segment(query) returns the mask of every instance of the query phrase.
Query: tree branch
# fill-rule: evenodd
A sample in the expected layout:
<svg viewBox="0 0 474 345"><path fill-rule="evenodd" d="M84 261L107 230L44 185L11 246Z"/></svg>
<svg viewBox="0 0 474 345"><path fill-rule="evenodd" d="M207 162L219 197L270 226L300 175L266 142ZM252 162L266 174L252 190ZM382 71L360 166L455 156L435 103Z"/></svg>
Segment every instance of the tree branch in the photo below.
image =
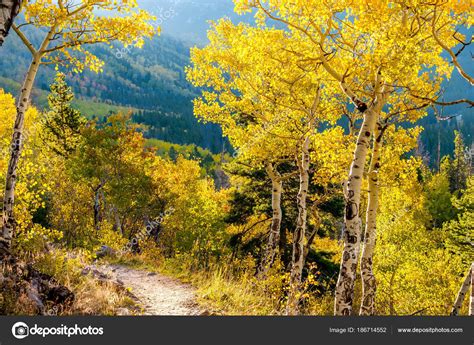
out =
<svg viewBox="0 0 474 345"><path fill-rule="evenodd" d="M32 55L36 55L37 53L37 51L28 39L14 23L12 26L12 27L15 32L19 37L24 44L30 51Z"/></svg>

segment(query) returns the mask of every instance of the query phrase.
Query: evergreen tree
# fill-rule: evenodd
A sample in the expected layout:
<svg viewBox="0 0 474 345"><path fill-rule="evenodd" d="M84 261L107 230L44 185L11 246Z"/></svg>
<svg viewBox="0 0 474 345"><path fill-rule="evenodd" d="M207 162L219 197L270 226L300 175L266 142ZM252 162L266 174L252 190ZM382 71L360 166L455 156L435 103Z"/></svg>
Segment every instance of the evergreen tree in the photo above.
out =
<svg viewBox="0 0 474 345"><path fill-rule="evenodd" d="M168 153L169 158L174 162L176 162L178 157L178 153L174 147L172 146L171 146Z"/></svg>
<svg viewBox="0 0 474 345"><path fill-rule="evenodd" d="M202 160L201 164L206 170L210 170L212 167L214 163L214 160L211 154L209 153L207 153Z"/></svg>
<svg viewBox="0 0 474 345"><path fill-rule="evenodd" d="M457 219L445 224L444 228L447 232L448 238L445 245L452 251L461 256L465 264L468 265L474 261L474 178L468 178L467 188L459 199L453 197L453 203L460 213L457 218Z"/></svg>
<svg viewBox="0 0 474 345"><path fill-rule="evenodd" d="M467 180L469 176L470 169L468 159L466 156L466 148L463 140L461 135L459 131L455 131L455 138L454 142L455 146L454 153L454 159L452 163L452 166L450 178L450 185L452 193L457 193L467 188Z"/></svg>
<svg viewBox="0 0 474 345"><path fill-rule="evenodd" d="M200 160L202 157L199 151L197 146L195 145L194 145L193 149L190 155L190 159L195 160Z"/></svg>
<svg viewBox="0 0 474 345"><path fill-rule="evenodd" d="M42 138L44 143L54 152L59 155L65 157L69 156L75 149L80 139L80 134L82 127L86 124L86 119L76 109L72 108L71 103L74 99L74 95L71 89L67 84L63 73L58 73L53 84L51 86L51 92L48 98L49 110L45 115L42 122L43 130Z"/></svg>
<svg viewBox="0 0 474 345"><path fill-rule="evenodd" d="M452 159L448 156L443 157L440 169L443 174L448 178L450 191L452 193L459 197L462 192L467 186L467 180L470 174L470 166L469 159L466 154L466 148L460 132L454 131L455 138L454 139L454 158Z"/></svg>

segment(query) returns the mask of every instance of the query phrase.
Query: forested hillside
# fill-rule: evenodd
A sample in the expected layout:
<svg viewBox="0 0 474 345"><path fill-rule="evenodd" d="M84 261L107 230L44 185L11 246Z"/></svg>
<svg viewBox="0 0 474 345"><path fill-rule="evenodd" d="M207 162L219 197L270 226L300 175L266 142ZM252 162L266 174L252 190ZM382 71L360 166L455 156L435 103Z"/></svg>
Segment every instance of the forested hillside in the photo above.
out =
<svg viewBox="0 0 474 345"><path fill-rule="evenodd" d="M474 293L466 304L469 289L474 292L474 156L472 149L474 75L470 61L473 19L470 0L421 2L376 0L298 1L264 0L234 0L234 14L209 23L206 38L192 49L172 38L161 35L156 19L133 0L30 0L11 10L0 15L0 78L0 183L3 187L0 235L0 315L126 315L165 314L373 316L474 315ZM222 9L199 1L187 3L195 14L181 31L199 19L199 29L208 8L217 17ZM151 1L145 7L154 11Z"/></svg>
<svg viewBox="0 0 474 345"><path fill-rule="evenodd" d="M91 51L106 63L103 72L97 75L89 71L79 75L72 73L68 73L68 79L77 96L76 105L85 115L103 117L112 112L125 111L132 111L136 120L149 126L147 136L181 144L194 144L210 149L214 152L220 152L224 144L218 126L200 124L193 115L192 100L197 91L185 80L184 68L189 62L189 47L178 41L166 36L161 36L148 41L143 49L118 45L112 50L105 46L94 47ZM21 81L30 60L28 52L17 37L13 35L5 45L5 49L0 51L0 86L9 92L15 93L19 90ZM43 109L47 103L46 97L55 72L53 67L46 67L40 71L32 101Z"/></svg>
<svg viewBox="0 0 474 345"><path fill-rule="evenodd" d="M164 36L156 37L146 43L143 49L129 48L116 44L112 50L104 46L93 47L91 51L106 62L103 73L97 75L87 71L80 75L69 73L68 79L77 97L75 104L85 115L101 117L121 111L132 111L134 120L149 126L146 136L180 144L194 144L209 149L215 153L222 151L223 147L228 151L232 150L223 139L217 126L198 123L193 115L192 102L198 91L189 84L184 75L184 67L190 64L188 48L196 44L201 45L207 41L206 34L208 27L207 19L217 19L229 12L234 21L238 20L251 21L251 15L240 17L232 11L232 2L181 1L165 1L154 7L154 1L142 1L144 7L149 9L158 19L153 23L163 25ZM474 128L474 109L461 104L443 109L443 116L463 115L438 124L433 112L429 110L430 116L420 121L425 130L421 135L423 153L432 166L437 166L438 136L440 140L441 156L453 153L454 130L460 130L468 146L472 143ZM17 37L13 35L0 53L0 69L4 72L0 76L0 86L9 92L15 93L20 87L20 81L26 70L29 59L28 52ZM54 78L55 73L53 68L44 68L39 74L33 99L39 108L45 108L49 85ZM443 99L450 100L469 96L469 91L464 80L455 71L452 78L445 86L446 90ZM474 71L470 63L469 46L460 57L461 64L466 65L469 72ZM32 33L33 38L39 33ZM6 53L9 49L13 54Z"/></svg>

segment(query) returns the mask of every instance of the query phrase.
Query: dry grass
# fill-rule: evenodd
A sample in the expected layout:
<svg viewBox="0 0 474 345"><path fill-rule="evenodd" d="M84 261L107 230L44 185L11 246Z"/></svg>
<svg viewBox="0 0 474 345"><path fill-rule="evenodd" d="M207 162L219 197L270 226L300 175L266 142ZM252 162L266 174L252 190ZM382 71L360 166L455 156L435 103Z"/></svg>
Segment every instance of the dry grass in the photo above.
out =
<svg viewBox="0 0 474 345"><path fill-rule="evenodd" d="M84 275L82 272L85 266L91 263L91 259L86 253L77 251L73 252L60 249L55 249L46 254L36 257L34 265L39 271L51 276L58 282L71 290L74 294L74 300L72 304L65 309L50 308L45 310L48 315L99 315L136 314L138 309L134 301L124 289L111 282L101 281L90 275ZM35 315L37 311L36 306L26 295L17 296L5 290L0 292L0 306L3 314L10 315Z"/></svg>
<svg viewBox="0 0 474 345"><path fill-rule="evenodd" d="M71 315L103 315L110 316L117 315L117 312L122 308L128 309L132 314L136 307L135 302L125 293L112 284L99 282L91 277L86 277L81 283L75 286L73 290L75 294L75 300L73 306L66 312Z"/></svg>

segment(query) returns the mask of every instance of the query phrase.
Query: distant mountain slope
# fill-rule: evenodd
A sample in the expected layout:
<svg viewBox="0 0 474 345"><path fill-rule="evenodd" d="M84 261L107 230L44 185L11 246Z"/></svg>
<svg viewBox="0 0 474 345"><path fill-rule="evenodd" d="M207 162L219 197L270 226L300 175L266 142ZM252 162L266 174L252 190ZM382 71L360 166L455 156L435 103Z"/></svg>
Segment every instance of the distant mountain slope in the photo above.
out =
<svg viewBox="0 0 474 345"><path fill-rule="evenodd" d="M185 80L184 67L189 64L189 47L196 43L200 45L205 44L208 25L207 21L227 16L235 22L240 20L250 21L251 15L241 17L233 13L233 0L139 0L139 4L151 11L157 18L156 25L161 25L164 35L147 42L143 49L116 47L112 50L104 45L92 48L93 52L106 62L103 73L95 74L87 71L79 75L69 74L68 82L72 85L78 99L75 104L85 115L101 117L106 116L109 112L126 111L131 108L134 113L133 120L150 126L146 136L179 144L195 144L208 149L215 153L220 152L223 146L223 140L218 126L199 123L193 115L192 99L200 93ZM11 34L5 45L0 51L0 87L16 95L30 59L29 52L24 48L15 34ZM442 155L452 153L453 129L459 129L463 134L466 144L470 145L474 138L474 109L459 104L458 106L444 108L444 115L463 114L452 121L442 123L440 131ZM438 136L438 126L435 118L432 114L419 122L426 128L422 136L423 149L429 154L432 165L435 161ZM39 74L33 96L35 104L41 107L46 106L46 98L49 86L54 77L55 71L45 66ZM445 100L470 97L474 98L471 87L455 71L451 80L446 85ZM467 67L469 73L474 74L474 65L471 60L472 46L470 51L466 50L460 57L461 63ZM29 37L36 41L40 38L37 32L28 32Z"/></svg>
<svg viewBox="0 0 474 345"><path fill-rule="evenodd" d="M474 140L474 108L464 103L462 104L446 107L437 107L442 117L452 117L452 119L438 122L431 109L428 109L429 115L418 122L423 126L424 130L421 135L421 140L422 148L428 156L430 164L434 168L437 164L437 155L438 137L440 140L440 156L452 155L454 148L454 130L460 131L466 145L470 147ZM464 98L474 100L474 94L473 87L454 70L451 79L443 85L444 93L440 100L447 101L451 101ZM474 53L474 47L468 47L459 58L460 63L470 75L474 75L474 65L471 57Z"/></svg>
<svg viewBox="0 0 474 345"><path fill-rule="evenodd" d="M146 42L144 49L118 47L111 49L105 46L98 46L90 49L98 56L106 62L103 73L96 74L88 71L78 75L69 74L68 79L78 99L77 104L86 115L99 117L128 108L140 113L133 117L138 120L143 119L146 124L150 126L150 136L180 144L195 144L209 149L214 152L219 152L222 148L221 132L218 126L200 124L193 115L192 100L198 93L185 79L184 68L189 62L189 47L179 41L168 36L162 36ZM26 71L30 58L29 54L15 35L11 35L5 45L0 51L0 87L16 95L20 83ZM54 68L43 66L37 78L33 101L41 108L47 105L47 92L55 74Z"/></svg>

